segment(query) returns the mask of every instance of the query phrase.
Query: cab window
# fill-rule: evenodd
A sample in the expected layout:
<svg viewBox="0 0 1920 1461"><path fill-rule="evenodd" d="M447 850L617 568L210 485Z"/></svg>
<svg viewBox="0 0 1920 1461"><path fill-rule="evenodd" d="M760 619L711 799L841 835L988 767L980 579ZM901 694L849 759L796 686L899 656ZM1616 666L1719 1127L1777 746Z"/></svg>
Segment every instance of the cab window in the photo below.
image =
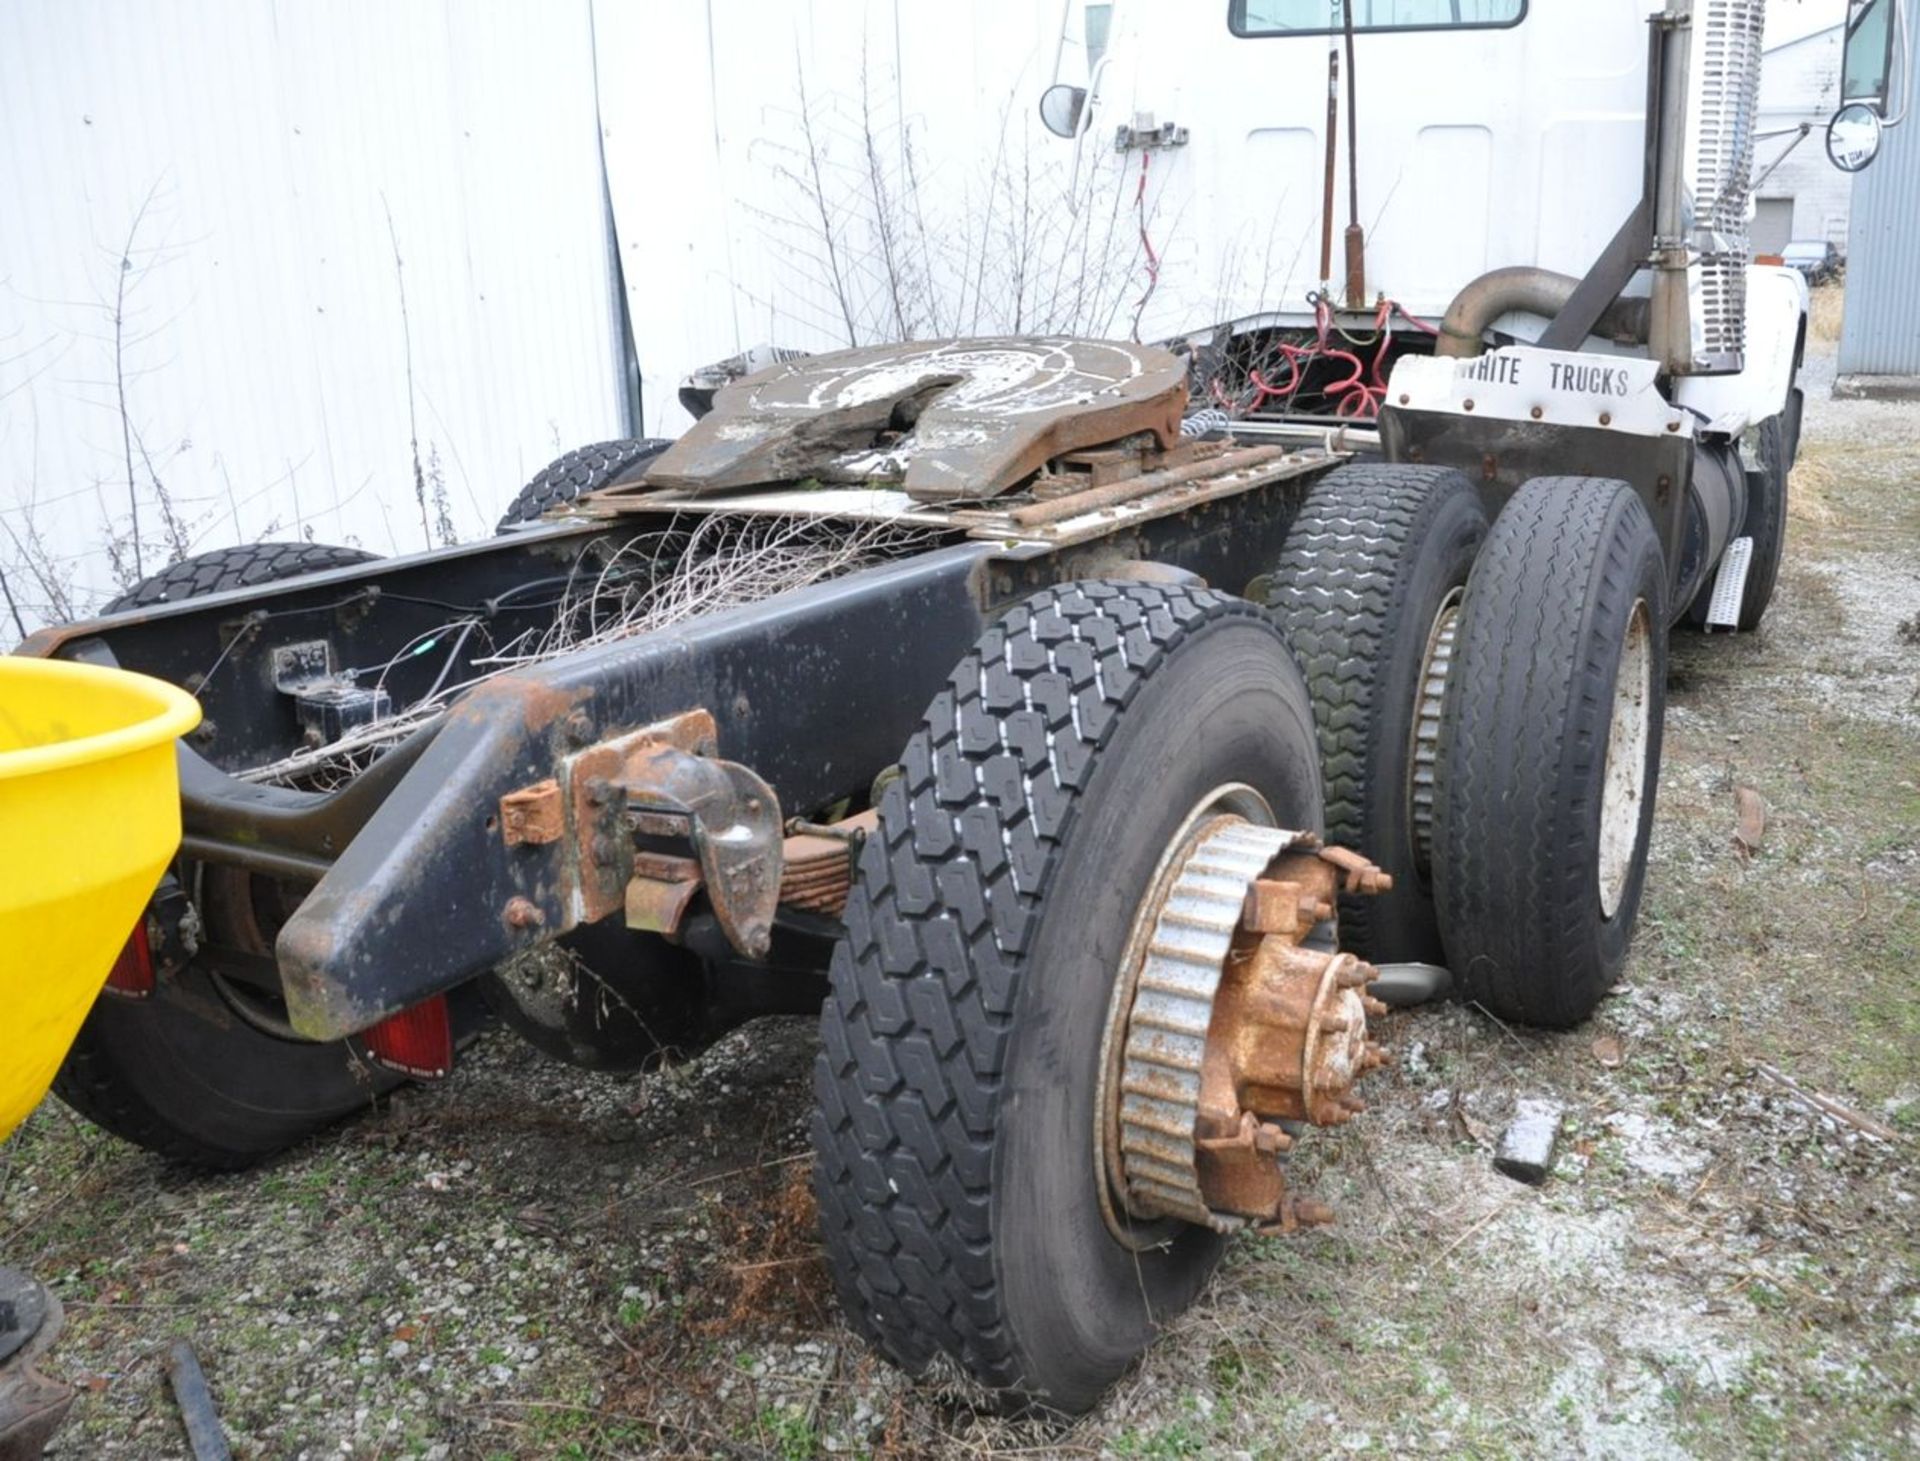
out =
<svg viewBox="0 0 1920 1461"><path fill-rule="evenodd" d="M1356 32L1374 31L1504 27L1516 24L1525 16L1526 0L1346 0L1353 5L1353 24ZM1234 34L1250 37L1337 33L1344 27L1343 0L1232 0L1228 22Z"/></svg>
<svg viewBox="0 0 1920 1461"><path fill-rule="evenodd" d="M1848 21L1844 51L1841 101L1869 101L1884 110L1887 102L1892 58L1894 0L1853 0Z"/></svg>

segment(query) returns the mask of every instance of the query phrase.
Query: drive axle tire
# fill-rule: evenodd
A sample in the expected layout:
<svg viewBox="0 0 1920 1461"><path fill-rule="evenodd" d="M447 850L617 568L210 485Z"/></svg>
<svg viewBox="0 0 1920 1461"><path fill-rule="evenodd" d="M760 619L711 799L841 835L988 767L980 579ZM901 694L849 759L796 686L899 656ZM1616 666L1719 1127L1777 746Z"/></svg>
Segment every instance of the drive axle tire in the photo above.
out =
<svg viewBox="0 0 1920 1461"><path fill-rule="evenodd" d="M654 458L673 443L667 439L640 438L615 440L580 447L559 457L533 477L521 490L497 524L496 533L539 520L548 510L575 501L579 496L640 477Z"/></svg>
<svg viewBox="0 0 1920 1461"><path fill-rule="evenodd" d="M72 1109L110 1132L160 1155L199 1167L232 1171L259 1162L325 1125L369 1106L377 1095L402 1083L402 1077L372 1066L349 1041L316 1044L270 1034L235 1010L236 987L222 988L208 971L191 962L140 1001L104 993L97 999L53 1084L54 1093ZM357 549L305 543L261 543L222 549L182 561L143 581L108 605L109 612L255 585L370 560L375 556ZM227 938L258 945L254 952L271 955L273 886L232 869L208 868L202 873L201 914Z"/></svg>
<svg viewBox="0 0 1920 1461"><path fill-rule="evenodd" d="M1535 478L1520 489L1497 518L1469 580L1442 717L1434 850L1435 905L1457 990L1501 1019L1554 1028L1582 1022L1621 973L1642 895L1660 755L1666 668L1666 570L1652 520L1629 486L1609 478Z"/></svg>
<svg viewBox="0 0 1920 1461"><path fill-rule="evenodd" d="M848 1319L895 1362L916 1373L943 1351L980 1382L1060 1412L1084 1411L1200 1289L1222 1249L1217 1233L1178 1224L1159 1246L1123 1242L1107 1224L1096 1111L1109 1009L1135 915L1174 837L1222 787L1252 787L1280 825L1318 831L1322 804L1311 712L1302 680L1271 617L1248 603L1204 590L1140 583L1078 583L1040 592L988 630L932 703L880 805L879 829L865 844L832 969L816 1072L815 1183L829 1263Z"/></svg>
<svg viewBox="0 0 1920 1461"><path fill-rule="evenodd" d="M1365 854L1394 878L1393 890L1378 896L1343 895L1338 902L1341 947L1375 963L1443 961L1432 901L1428 856L1437 716L1431 713L1454 629L1459 601L1488 524L1474 485L1457 469L1371 463L1341 468L1316 481L1290 527L1267 594L1311 691L1326 786L1328 839Z"/></svg>

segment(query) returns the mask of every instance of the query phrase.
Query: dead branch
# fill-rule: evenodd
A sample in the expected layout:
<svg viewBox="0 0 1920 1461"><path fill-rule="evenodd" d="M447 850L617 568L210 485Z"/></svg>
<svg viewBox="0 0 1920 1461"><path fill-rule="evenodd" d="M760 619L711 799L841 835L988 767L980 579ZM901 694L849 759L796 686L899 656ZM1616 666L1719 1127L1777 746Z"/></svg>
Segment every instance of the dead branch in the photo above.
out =
<svg viewBox="0 0 1920 1461"><path fill-rule="evenodd" d="M22 640L28 635L20 611L7 580L4 568L0 566L0 598L4 598L6 605L15 627L16 632Z"/></svg>
<svg viewBox="0 0 1920 1461"><path fill-rule="evenodd" d="M134 463L133 435L128 399L125 359L126 344L125 335L127 297L134 270L132 259L138 234L159 184L156 178L135 213L119 256L112 310L114 384L116 405L122 429L123 458L127 490L134 578L144 577L137 488Z"/></svg>
<svg viewBox="0 0 1920 1461"><path fill-rule="evenodd" d="M1781 1086L1802 1103L1829 1117L1887 1143L1898 1143L1899 1133L1885 1124L1865 1115L1824 1093L1805 1087L1769 1063L1756 1061L1753 1068L1757 1073Z"/></svg>
<svg viewBox="0 0 1920 1461"><path fill-rule="evenodd" d="M860 344L853 310L840 260L837 233L828 210L826 187L821 170L822 153L813 130L812 108L805 86L805 69L796 50L796 72L799 79L799 113L805 159L810 181L810 198L818 212L822 239L825 244L834 293L840 307L850 347Z"/></svg>
<svg viewBox="0 0 1920 1461"><path fill-rule="evenodd" d="M407 396L411 461L414 487L426 548L431 549L435 546L428 511L428 490L418 443L416 396L411 348L410 322L404 279L404 265L388 200L382 190L380 196L393 254L403 335L403 350Z"/></svg>

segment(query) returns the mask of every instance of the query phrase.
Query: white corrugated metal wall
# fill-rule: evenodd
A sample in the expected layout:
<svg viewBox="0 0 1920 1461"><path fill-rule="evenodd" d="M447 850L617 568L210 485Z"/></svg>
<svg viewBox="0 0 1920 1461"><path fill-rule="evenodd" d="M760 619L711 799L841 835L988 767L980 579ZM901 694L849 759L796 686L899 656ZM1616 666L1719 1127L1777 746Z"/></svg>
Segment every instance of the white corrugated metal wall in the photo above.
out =
<svg viewBox="0 0 1920 1461"><path fill-rule="evenodd" d="M299 535L393 552L486 532L520 482L560 450L628 427L595 105L589 0L306 4L13 0L0 9L0 565L25 623L90 608L132 571L129 456L144 567L150 572L176 548ZM415 499L415 437L428 508ZM0 603L0 638L15 629Z"/></svg>
<svg viewBox="0 0 1920 1461"><path fill-rule="evenodd" d="M1060 283L1079 254L1063 247L1076 225L1065 209L1074 150L1040 128L1035 102L1056 73L1084 80L1082 0L984 0L935 7L909 0L709 0L663 5L597 0L594 6L605 151L649 433L676 435L686 421L674 391L687 369L761 343L820 350L890 338L1016 329L1125 330L1110 306L1139 292L1125 269L1137 246L1123 216L1114 232L1120 257L1104 299L1079 301ZM1078 202L1091 198L1085 170L1113 167L1111 148L1086 147ZM1117 192L1098 194L1108 210Z"/></svg>

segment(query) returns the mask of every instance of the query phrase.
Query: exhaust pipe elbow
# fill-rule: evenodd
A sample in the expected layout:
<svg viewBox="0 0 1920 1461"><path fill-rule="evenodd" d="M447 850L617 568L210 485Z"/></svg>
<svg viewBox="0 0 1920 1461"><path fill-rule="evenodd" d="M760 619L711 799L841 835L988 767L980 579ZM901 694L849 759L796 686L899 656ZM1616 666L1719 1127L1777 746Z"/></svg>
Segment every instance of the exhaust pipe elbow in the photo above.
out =
<svg viewBox="0 0 1920 1461"><path fill-rule="evenodd" d="M1552 319L1566 305L1581 282L1574 277L1531 266L1518 266L1494 270L1475 279L1456 295L1442 321L1435 354L1455 358L1473 358L1484 352L1484 332L1503 314L1516 310ZM1601 315L1594 333L1624 343L1643 343L1647 340L1650 309L1647 299L1623 298L1614 300Z"/></svg>

